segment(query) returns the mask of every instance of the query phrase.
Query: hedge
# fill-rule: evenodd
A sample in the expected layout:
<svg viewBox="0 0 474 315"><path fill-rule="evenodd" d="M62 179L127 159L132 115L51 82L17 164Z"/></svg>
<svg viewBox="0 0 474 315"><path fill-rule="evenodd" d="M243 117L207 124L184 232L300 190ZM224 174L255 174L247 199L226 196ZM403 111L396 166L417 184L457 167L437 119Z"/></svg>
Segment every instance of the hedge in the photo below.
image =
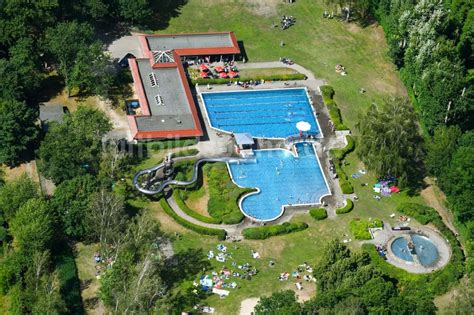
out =
<svg viewBox="0 0 474 315"><path fill-rule="evenodd" d="M355 142L352 136L348 135L346 135L347 144L344 148L336 149L331 149L330 152L331 157L339 161L343 160L347 154L353 151L355 147Z"/></svg>
<svg viewBox="0 0 474 315"><path fill-rule="evenodd" d="M323 220L327 218L327 214L326 209L322 208L311 208L309 212L312 217L316 220Z"/></svg>
<svg viewBox="0 0 474 315"><path fill-rule="evenodd" d="M330 86L326 85L325 86L321 86L320 89L324 103L328 109L329 115L337 131L338 130L345 130L349 129L343 124L341 113L335 102L333 98L335 94L335 93L334 89Z"/></svg>
<svg viewBox="0 0 474 315"><path fill-rule="evenodd" d="M303 222L286 222L280 225L272 225L259 227L255 227L244 229L242 233L245 239L266 239L273 236L281 235L304 230L309 226Z"/></svg>
<svg viewBox="0 0 474 315"><path fill-rule="evenodd" d="M337 160L335 162L335 170L339 180L339 185L341 189L343 194L352 194L354 191L353 187L351 184L348 180L348 178L346 174L343 170L341 166L341 162Z"/></svg>
<svg viewBox="0 0 474 315"><path fill-rule="evenodd" d="M370 233L368 229L368 222L363 221L359 220L352 220L349 225L351 233L354 235L355 239L360 240L369 240L372 238Z"/></svg>
<svg viewBox="0 0 474 315"><path fill-rule="evenodd" d="M156 141L151 142L147 143L147 146L152 150L172 149L173 148L184 147L193 145L197 143L197 139L192 138L194 139L175 139Z"/></svg>
<svg viewBox="0 0 474 315"><path fill-rule="evenodd" d="M193 85L198 84L202 85L213 84L224 84L231 83L239 81L251 81L249 80L255 81L259 80L272 81L279 81L298 80L302 80L306 79L306 75L300 73L292 74L271 75L259 76L236 78L231 79L227 78L205 79L206 78L191 79L191 84Z"/></svg>
<svg viewBox="0 0 474 315"><path fill-rule="evenodd" d="M344 207L336 209L336 214L344 214L350 212L353 208L353 203L351 199L346 199L346 205Z"/></svg>
<svg viewBox="0 0 474 315"><path fill-rule="evenodd" d="M369 233L369 228L379 228L383 227L383 221L380 219L373 219L371 222L358 220L352 220L350 223L350 229L352 233L357 240L369 240L372 238L370 232Z"/></svg>
<svg viewBox="0 0 474 315"><path fill-rule="evenodd" d="M194 148L190 149L187 149L180 151L172 153L171 156L173 158L187 156L194 156L198 154L199 152L199 150Z"/></svg>
<svg viewBox="0 0 474 315"><path fill-rule="evenodd" d="M204 227L194 224L182 218L175 213L171 208L164 197L160 200L160 204L165 212L181 225L200 234L206 235L217 236L219 240L226 240L226 231L222 229L216 229Z"/></svg>
<svg viewBox="0 0 474 315"><path fill-rule="evenodd" d="M196 219L197 220L207 223L215 224L219 224L222 223L222 220L206 216L200 214L188 207L181 197L180 195L180 191L176 189L173 192L173 197L180 209L188 215Z"/></svg>

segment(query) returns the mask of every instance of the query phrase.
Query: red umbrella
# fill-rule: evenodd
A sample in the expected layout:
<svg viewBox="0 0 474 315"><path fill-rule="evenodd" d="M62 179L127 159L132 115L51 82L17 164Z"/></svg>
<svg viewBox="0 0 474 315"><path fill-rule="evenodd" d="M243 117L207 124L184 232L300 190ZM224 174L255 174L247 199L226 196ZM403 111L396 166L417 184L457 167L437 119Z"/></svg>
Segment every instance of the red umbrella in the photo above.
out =
<svg viewBox="0 0 474 315"><path fill-rule="evenodd" d="M228 78L228 77L227 73L224 72L220 72L222 73L219 73L219 77L222 78Z"/></svg>
<svg viewBox="0 0 474 315"><path fill-rule="evenodd" d="M213 69L215 69L215 71L219 73L224 71L224 68L220 66L217 66Z"/></svg>
<svg viewBox="0 0 474 315"><path fill-rule="evenodd" d="M239 74L233 71L230 71L228 74L228 75L230 78L234 78L239 76Z"/></svg>
<svg viewBox="0 0 474 315"><path fill-rule="evenodd" d="M205 72L200 72L200 77L203 78L208 78L209 77L207 73Z"/></svg>
<svg viewBox="0 0 474 315"><path fill-rule="evenodd" d="M200 70L203 71L209 71L209 69L206 65L202 64L200 64L199 67Z"/></svg>

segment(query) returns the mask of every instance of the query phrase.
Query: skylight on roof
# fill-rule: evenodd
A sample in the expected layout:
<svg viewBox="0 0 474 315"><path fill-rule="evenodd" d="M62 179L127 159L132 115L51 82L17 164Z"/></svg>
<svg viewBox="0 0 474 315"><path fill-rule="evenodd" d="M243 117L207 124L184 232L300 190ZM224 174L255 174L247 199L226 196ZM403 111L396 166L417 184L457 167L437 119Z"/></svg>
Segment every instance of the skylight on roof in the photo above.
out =
<svg viewBox="0 0 474 315"><path fill-rule="evenodd" d="M168 50L164 51L153 51L153 55L155 63L173 63L175 62L173 54L171 50Z"/></svg>
<svg viewBox="0 0 474 315"><path fill-rule="evenodd" d="M150 73L149 75L150 83L152 87L159 86L158 83L155 73Z"/></svg>

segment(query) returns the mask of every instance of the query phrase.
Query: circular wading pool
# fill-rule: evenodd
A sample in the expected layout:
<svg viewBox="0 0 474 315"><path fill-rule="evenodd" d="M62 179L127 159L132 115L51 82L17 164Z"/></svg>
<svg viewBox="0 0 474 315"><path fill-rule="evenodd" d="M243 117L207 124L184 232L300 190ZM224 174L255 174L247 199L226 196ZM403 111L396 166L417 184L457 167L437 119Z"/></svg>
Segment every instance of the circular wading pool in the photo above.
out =
<svg viewBox="0 0 474 315"><path fill-rule="evenodd" d="M391 245L391 249L394 255L399 258L409 263L413 263L417 260L422 266L428 267L433 265L437 262L439 258L439 254L438 249L434 242L426 236L418 234L407 234L407 235L398 237L393 241Z"/></svg>

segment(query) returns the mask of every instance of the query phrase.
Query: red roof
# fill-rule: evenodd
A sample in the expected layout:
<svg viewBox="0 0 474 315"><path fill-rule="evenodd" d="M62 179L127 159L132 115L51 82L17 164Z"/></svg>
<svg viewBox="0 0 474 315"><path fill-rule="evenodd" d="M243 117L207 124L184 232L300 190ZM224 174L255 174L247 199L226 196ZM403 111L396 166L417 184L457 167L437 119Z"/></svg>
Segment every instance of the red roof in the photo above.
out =
<svg viewBox="0 0 474 315"><path fill-rule="evenodd" d="M173 36L173 34L159 35L161 34L143 35L138 36L145 57L150 60L150 63L153 68L177 67L179 72L191 113L192 113L195 129L171 130L143 131L138 130L136 119L139 116L150 116L151 114L139 73L136 59L129 59L130 68L142 111L142 115L128 115L128 120L133 138L142 140L147 139L190 137L200 136L203 134L199 120L196 105L194 102L180 56L205 55L236 54L240 54L240 50L234 32L216 32L214 33L195 33L196 35L203 34L229 34L232 45L227 47L191 48L182 48L173 50L173 55L175 62L169 63L160 63L156 64L154 58L153 53L150 49L146 36ZM175 36L182 35L194 35L192 34L174 34Z"/></svg>

